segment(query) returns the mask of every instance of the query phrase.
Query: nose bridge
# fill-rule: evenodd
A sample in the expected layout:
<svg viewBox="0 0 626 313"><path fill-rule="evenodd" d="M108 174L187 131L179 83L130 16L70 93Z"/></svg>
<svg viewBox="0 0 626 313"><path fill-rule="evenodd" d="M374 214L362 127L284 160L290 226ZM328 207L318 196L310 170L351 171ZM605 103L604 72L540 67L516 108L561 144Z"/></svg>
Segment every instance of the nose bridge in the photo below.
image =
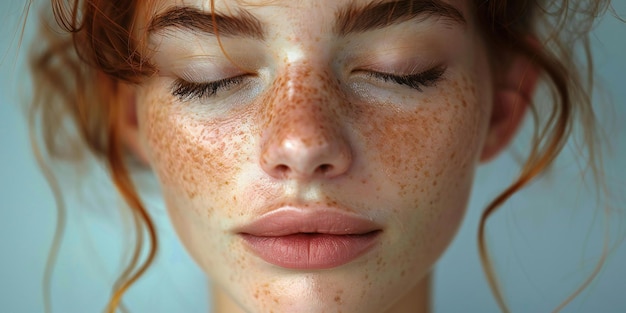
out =
<svg viewBox="0 0 626 313"><path fill-rule="evenodd" d="M307 66L299 67L292 67L280 78L276 87L276 97L273 102L272 106L275 110L274 115L281 118L275 121L285 139L292 138L308 145L327 138L330 124L337 121L332 121L332 112L339 109L334 103L333 88L322 82L324 75L315 72Z"/></svg>
<svg viewBox="0 0 626 313"><path fill-rule="evenodd" d="M343 133L341 107L342 98L337 85L333 83L332 75L327 72L317 70L306 64L288 65L276 79L266 107L264 134L261 163L265 171L276 177L304 178L321 175L327 177L339 175L348 169L351 158L349 145Z"/></svg>

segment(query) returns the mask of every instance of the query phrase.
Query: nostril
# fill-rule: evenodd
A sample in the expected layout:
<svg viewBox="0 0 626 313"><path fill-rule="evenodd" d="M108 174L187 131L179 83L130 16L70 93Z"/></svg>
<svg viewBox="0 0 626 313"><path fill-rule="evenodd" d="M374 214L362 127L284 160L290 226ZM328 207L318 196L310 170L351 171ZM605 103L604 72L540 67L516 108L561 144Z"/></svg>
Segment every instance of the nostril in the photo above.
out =
<svg viewBox="0 0 626 313"><path fill-rule="evenodd" d="M318 173L325 174L333 170L333 165L329 164L321 164L316 170Z"/></svg>
<svg viewBox="0 0 626 313"><path fill-rule="evenodd" d="M290 169L287 165L281 164L280 164L276 166L276 170L278 173L287 174L289 173Z"/></svg>

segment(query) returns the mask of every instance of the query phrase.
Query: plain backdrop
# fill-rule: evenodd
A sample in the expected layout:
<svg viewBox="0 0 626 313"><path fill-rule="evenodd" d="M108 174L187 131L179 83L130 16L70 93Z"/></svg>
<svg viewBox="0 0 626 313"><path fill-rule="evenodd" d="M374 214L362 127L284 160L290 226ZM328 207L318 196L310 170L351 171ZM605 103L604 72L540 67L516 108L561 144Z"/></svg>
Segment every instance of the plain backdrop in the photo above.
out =
<svg viewBox="0 0 626 313"><path fill-rule="evenodd" d="M612 152L605 158L606 181L613 192L609 197L586 191L579 166L571 152L577 148L571 144L550 173L513 198L494 218L488 228L489 242L495 256L495 264L506 298L514 312L550 312L590 274L601 255L605 230L610 234L609 253L602 271L591 284L564 312L626 312L626 244L620 244L626 230L626 183L626 24L608 15L591 38L599 76L596 100L601 122L612 145ZM22 114L23 104L29 93L25 59L27 43L17 52L20 16L24 3L3 1L0 5L0 57L0 260L0 313L42 312L42 277L57 215L51 191L34 162L28 137L28 127ZM119 205L100 169L96 165L82 180L61 174L67 192L68 224L52 284L53 312L102 312L119 269L119 261L126 256L124 246L129 240L115 208ZM516 144L495 161L480 168L465 222L454 242L437 265L435 284L435 312L499 312L481 271L476 244L476 231L481 210L514 176L518 167L515 156L523 152L530 128L526 127ZM132 312L209 312L207 279L182 248L173 233L159 199L158 188L148 183L145 194L161 236L161 251L153 268L128 294L125 301ZM27 26L24 42L30 42L36 17L34 12ZM615 10L626 17L626 1L615 1ZM614 212L607 221L602 211L605 207ZM150 182L150 172L139 177Z"/></svg>

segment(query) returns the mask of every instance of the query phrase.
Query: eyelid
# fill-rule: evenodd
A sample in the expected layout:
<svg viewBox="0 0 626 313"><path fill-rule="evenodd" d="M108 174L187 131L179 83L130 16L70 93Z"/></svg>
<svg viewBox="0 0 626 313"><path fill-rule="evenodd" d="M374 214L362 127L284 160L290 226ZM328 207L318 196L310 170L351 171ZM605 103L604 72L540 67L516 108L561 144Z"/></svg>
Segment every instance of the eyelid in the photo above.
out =
<svg viewBox="0 0 626 313"><path fill-rule="evenodd" d="M202 54L203 55L195 55L172 58L160 57L154 60L160 76L169 77L180 78L192 83L201 83L215 81L248 73L240 64L234 64L228 59L222 56Z"/></svg>
<svg viewBox="0 0 626 313"><path fill-rule="evenodd" d="M386 83L392 83L396 85L409 87L420 92L424 91L423 87L432 87L439 83L441 80L445 79L445 74L447 70L447 65L440 65L434 66L426 70L420 72L407 75L388 73L373 71L363 71L366 76Z"/></svg>
<svg viewBox="0 0 626 313"><path fill-rule="evenodd" d="M407 76L421 73L444 65L444 62L439 61L430 61L426 62L422 59L415 60L415 58L411 58L400 61L395 61L391 58L385 58L382 60L374 60L365 63L361 63L355 71L377 72L377 73L400 76Z"/></svg>
<svg viewBox="0 0 626 313"><path fill-rule="evenodd" d="M402 77L407 78L421 76L430 74L435 73L439 75L443 75L448 67L443 64L435 65L423 68L419 66L419 70L413 69L409 71L392 71L386 72L388 71L368 70L364 70L364 72L378 74L376 75L387 76Z"/></svg>
<svg viewBox="0 0 626 313"><path fill-rule="evenodd" d="M248 74L241 71L241 69L230 66L227 67L214 64L210 64L205 66L201 65L188 65L179 69L171 69L171 76L177 77L190 83L204 83L218 81Z"/></svg>

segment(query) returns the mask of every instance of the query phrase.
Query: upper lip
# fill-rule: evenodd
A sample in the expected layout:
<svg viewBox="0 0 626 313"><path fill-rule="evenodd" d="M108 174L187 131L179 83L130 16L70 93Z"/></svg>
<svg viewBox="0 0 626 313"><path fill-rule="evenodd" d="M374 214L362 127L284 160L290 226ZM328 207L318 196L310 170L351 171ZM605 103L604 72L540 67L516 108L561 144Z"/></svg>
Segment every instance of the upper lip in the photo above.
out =
<svg viewBox="0 0 626 313"><path fill-rule="evenodd" d="M324 208L312 209L310 208L302 209L290 206L285 206L262 215L261 217L246 225L237 229L236 233L251 235L261 237L272 237L285 236L300 233L316 233L334 235L361 235L381 230L381 227L371 219L359 215L335 211L329 208Z"/></svg>

